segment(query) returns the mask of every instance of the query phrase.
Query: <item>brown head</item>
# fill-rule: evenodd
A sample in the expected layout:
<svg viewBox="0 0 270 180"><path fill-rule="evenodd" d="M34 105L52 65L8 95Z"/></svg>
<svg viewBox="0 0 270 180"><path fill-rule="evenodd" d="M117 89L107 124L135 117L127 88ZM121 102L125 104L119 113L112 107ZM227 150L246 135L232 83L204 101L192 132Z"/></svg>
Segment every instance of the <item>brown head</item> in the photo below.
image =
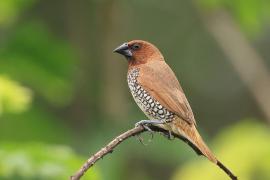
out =
<svg viewBox="0 0 270 180"><path fill-rule="evenodd" d="M144 64L150 61L163 61L164 59L162 55L158 49L152 44L148 42L141 40L133 40L131 41L123 44L116 48L114 51L125 56L129 63L129 65L135 65Z"/></svg>

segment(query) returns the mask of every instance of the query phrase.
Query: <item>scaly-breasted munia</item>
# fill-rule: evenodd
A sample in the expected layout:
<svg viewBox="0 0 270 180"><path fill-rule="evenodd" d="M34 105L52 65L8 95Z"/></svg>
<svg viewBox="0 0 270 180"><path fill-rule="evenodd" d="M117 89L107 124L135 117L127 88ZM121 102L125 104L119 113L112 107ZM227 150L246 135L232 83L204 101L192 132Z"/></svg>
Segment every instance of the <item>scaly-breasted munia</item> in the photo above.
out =
<svg viewBox="0 0 270 180"><path fill-rule="evenodd" d="M127 79L129 88L134 99L142 111L145 113L149 120L140 121L139 124L145 126L150 124L164 129L169 132L172 132L182 137L188 141L193 145L205 156L211 161L216 164L219 163L217 159L203 141L196 128L196 122L192 110L186 97L174 73L166 63L160 51L152 44L148 42L140 40L134 40L117 47L114 51L125 56L128 61L128 68Z"/></svg>

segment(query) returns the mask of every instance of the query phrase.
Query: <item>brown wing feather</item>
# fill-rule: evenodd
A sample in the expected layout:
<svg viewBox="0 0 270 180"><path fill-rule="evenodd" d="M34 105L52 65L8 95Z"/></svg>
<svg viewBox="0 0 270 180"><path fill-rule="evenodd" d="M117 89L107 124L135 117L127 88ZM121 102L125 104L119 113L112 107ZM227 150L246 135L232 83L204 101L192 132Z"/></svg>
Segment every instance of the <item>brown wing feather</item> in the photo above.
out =
<svg viewBox="0 0 270 180"><path fill-rule="evenodd" d="M152 61L140 67L140 76L138 77L138 81L150 94L152 96L162 105L169 110L177 115L184 120L190 124L196 124L193 113L190 106L180 85L175 75L169 66L163 61Z"/></svg>

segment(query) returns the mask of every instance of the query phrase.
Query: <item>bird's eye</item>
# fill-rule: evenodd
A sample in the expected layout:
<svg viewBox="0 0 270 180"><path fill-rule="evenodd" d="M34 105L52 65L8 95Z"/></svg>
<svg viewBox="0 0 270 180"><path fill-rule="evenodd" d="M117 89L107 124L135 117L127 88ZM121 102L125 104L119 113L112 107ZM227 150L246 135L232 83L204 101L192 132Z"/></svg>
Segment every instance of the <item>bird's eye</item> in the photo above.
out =
<svg viewBox="0 0 270 180"><path fill-rule="evenodd" d="M136 50L140 49L141 46L140 45L136 43L137 44L132 45L132 49L135 50Z"/></svg>

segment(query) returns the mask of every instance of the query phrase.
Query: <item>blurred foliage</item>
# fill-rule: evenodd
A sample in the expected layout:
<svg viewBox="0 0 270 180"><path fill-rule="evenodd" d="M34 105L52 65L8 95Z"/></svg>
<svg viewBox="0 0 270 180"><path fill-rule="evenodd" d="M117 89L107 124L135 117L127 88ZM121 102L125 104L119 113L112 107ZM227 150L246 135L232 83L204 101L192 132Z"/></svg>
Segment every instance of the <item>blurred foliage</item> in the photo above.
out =
<svg viewBox="0 0 270 180"><path fill-rule="evenodd" d="M237 175L239 179L252 180L263 180L270 179L270 173L269 169L270 165L270 148L269 144L270 134L269 127L266 126L255 121L250 120L241 122L232 127L225 130L215 138L214 142L214 146L213 150L220 161L224 163L229 169ZM228 179L225 173L221 171L218 167L212 164L204 158L199 161L197 160L193 162L188 163L179 169L173 178L173 180L183 179L188 180L198 179L217 180Z"/></svg>
<svg viewBox="0 0 270 180"><path fill-rule="evenodd" d="M270 1L268 0L259 0L261 1L253 0L235 0L231 1L225 0L199 0L199 1L202 5L208 9L226 9L230 11L231 13L246 32L253 34L256 33L261 32L265 24L269 26L270 24Z"/></svg>
<svg viewBox="0 0 270 180"><path fill-rule="evenodd" d="M1 122L0 131L0 141L19 141L17 142L39 141L47 143L69 143L72 136L72 133L67 125L67 124L61 122L57 116L52 113L48 113L47 111L40 107L36 107L36 105L32 105L32 107L26 111L19 113L13 114L15 113L7 113L2 115L0 122Z"/></svg>
<svg viewBox="0 0 270 180"><path fill-rule="evenodd" d="M21 12L29 7L31 7L35 1L36 0L1 0L0 3L0 25L8 25L16 21L16 20L18 16Z"/></svg>
<svg viewBox="0 0 270 180"><path fill-rule="evenodd" d="M87 157L96 151L113 137L131 127L137 120L145 118L133 101L128 91L125 79L126 63L118 56L113 56L111 51L119 44L130 39L138 38L148 40L158 45L177 75L181 75L181 82L193 107L201 131L206 140L229 124L248 116L261 116L259 109L236 76L210 35L205 29L191 1L173 1L169 3L161 0L151 1L91 1L80 0L76 1L63 0L59 1L35 0L0 0L0 155L0 179L66 179L76 171ZM169 141L163 137L156 135L154 140L147 146L141 146L136 138L132 138L126 142L110 156L98 162L98 171L96 168L86 173L86 179L120 180L124 179L135 180L168 179L178 165L184 165L191 158L197 159L192 165L181 168L175 177L193 178L197 172L201 175L198 179L211 175L222 178L227 177L215 166L210 170L211 163L204 159L200 160L185 143L178 141ZM259 124L246 122L224 132L215 142L217 156L240 177L245 177L255 172L251 161L258 166L257 172L265 173L265 168L269 166L267 160L262 158L270 148L265 144L266 128ZM236 18L245 31L257 31L267 22L269 15L269 3L265 0L256 3L252 0L244 1L205 0L203 5L206 9L227 8ZM194 163L197 169L187 176L184 171L189 172ZM247 152L259 153L251 159L247 158ZM85 155L85 157L74 154L73 149ZM116 117L109 116L114 110ZM146 142L150 135L144 134ZM201 166L204 171L197 171ZM263 163L259 166L258 159ZM113 108L107 108L109 103Z"/></svg>
<svg viewBox="0 0 270 180"><path fill-rule="evenodd" d="M57 145L53 146L46 145L41 143L28 143L24 144L16 143L7 143L0 143L0 179L13 179L20 180L39 179L61 180L67 179L81 166L83 162L83 158L75 154L69 147ZM100 180L101 178L100 174L95 167L84 176L84 180Z"/></svg>
<svg viewBox="0 0 270 180"><path fill-rule="evenodd" d="M30 22L20 26L7 37L5 42L5 46L0 49L0 72L7 74L11 77L30 86L38 93L52 104L55 105L65 105L70 101L72 94L72 72L74 69L74 60L72 51L68 45L57 38L54 37L42 23Z"/></svg>
<svg viewBox="0 0 270 180"><path fill-rule="evenodd" d="M32 94L31 90L25 87L23 87L16 82L11 80L5 76L0 76L0 115L5 112L16 113L22 112L28 109L32 100Z"/></svg>

